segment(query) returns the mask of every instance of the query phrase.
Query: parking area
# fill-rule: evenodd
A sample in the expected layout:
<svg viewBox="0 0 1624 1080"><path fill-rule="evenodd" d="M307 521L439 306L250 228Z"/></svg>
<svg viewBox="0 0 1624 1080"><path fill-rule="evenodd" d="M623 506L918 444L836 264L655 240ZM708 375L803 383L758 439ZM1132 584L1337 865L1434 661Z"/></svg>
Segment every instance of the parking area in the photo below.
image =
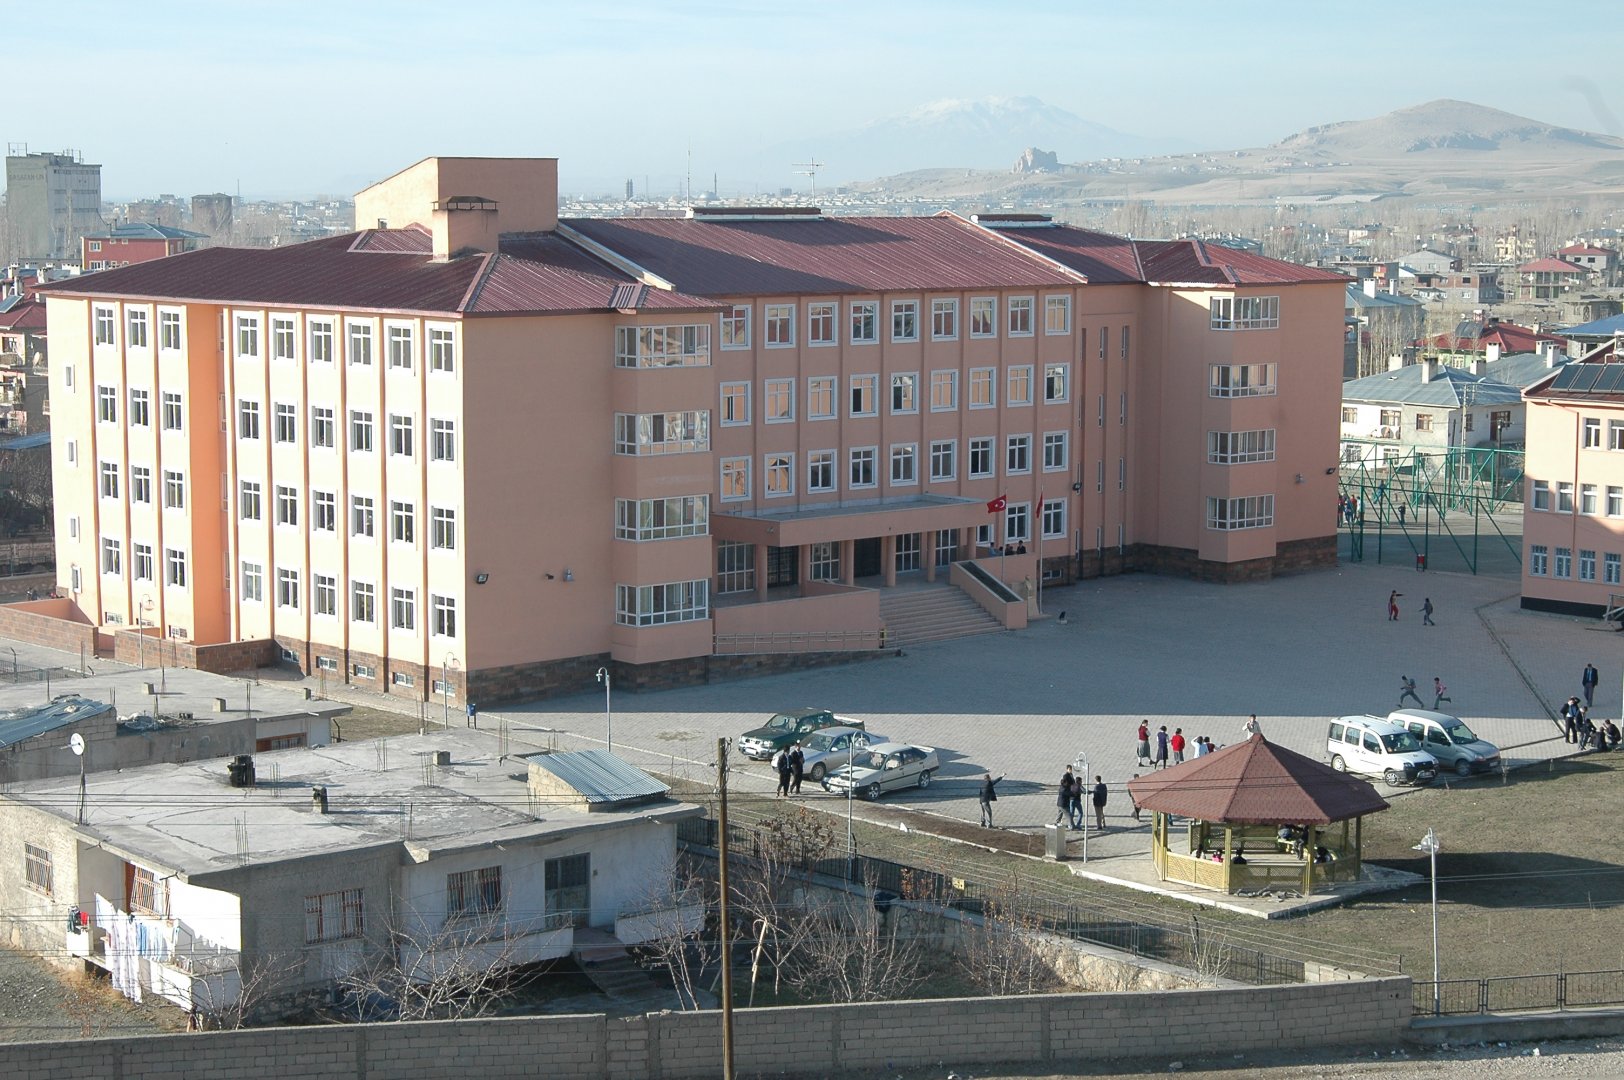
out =
<svg viewBox="0 0 1624 1080"><path fill-rule="evenodd" d="M1590 660L1603 672L1596 714L1618 716L1624 635L1609 633L1600 622L1520 611L1514 577L1414 571L1410 566L1366 562L1249 585L1222 587L1144 574L1098 579L1045 593L1046 617L1025 631L907 648L903 655L865 663L644 694L617 692L612 696L614 749L637 763L707 783L717 736L734 737L782 708L830 707L896 739L938 747L943 767L928 789L887 795L885 801L970 822L978 820L975 789L984 770L1000 777L997 825L1033 830L1054 819L1054 789L1065 765L1081 758L1110 785L1109 830L1095 841L1095 856L1144 850L1146 830L1132 826L1122 785L1136 773L1134 734L1140 720L1226 745L1240 739L1246 717L1255 711L1268 738L1323 761L1328 718L1345 713L1384 713L1397 705L1401 674L1427 689L1436 675L1449 686L1452 710L1519 763L1568 752L1551 717ZM566 748L602 746L610 733L600 684L588 683L576 697L481 711L481 727L504 725L515 742ZM771 796L770 768L734 755L733 785L744 796ZM1436 627L1424 626L1418 610L1426 597L1434 603ZM1386 619L1387 594L1399 590L1400 620ZM807 784L808 799L833 799Z"/></svg>

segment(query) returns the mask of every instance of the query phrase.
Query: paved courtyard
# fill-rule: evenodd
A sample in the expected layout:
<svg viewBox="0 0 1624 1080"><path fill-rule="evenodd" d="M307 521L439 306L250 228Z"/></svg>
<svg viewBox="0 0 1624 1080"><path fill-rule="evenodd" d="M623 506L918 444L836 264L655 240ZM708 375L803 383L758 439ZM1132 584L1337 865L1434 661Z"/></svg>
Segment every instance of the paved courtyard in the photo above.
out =
<svg viewBox="0 0 1624 1080"><path fill-rule="evenodd" d="M997 825L1034 831L1053 820L1055 786L1065 765L1081 758L1111 786L1107 832L1090 838L1090 860L1140 854L1148 846L1148 824L1134 825L1122 786L1136 771L1133 734L1140 719L1226 744L1239 740L1246 715L1256 711L1267 737L1323 761L1327 719L1343 713L1386 712L1397 704L1399 675L1408 673L1424 689L1439 675L1450 688L1453 710L1519 764L1568 752L1552 716L1592 660L1603 673L1595 714L1618 717L1624 638L1591 621L1525 612L1518 608L1515 577L1414 571L1411 564L1362 562L1252 585L1220 586L1143 574L1093 580L1045 593L1046 617L1025 631L908 648L897 658L654 693L612 695L614 749L639 764L708 783L717 736L733 737L781 709L815 705L865 720L872 731L939 748L944 765L930 789L886 795L885 803L976 822L976 787L984 770L1000 777ZM577 697L480 711L481 728L506 728L518 753L533 745L572 749L603 745L608 735L602 687L589 681ZM742 797L770 797L774 784L768 768L734 755L733 785ZM1386 598L1391 589L1402 591L1400 621L1386 620ZM1437 627L1423 627L1418 610L1425 596L1435 604ZM52 661L43 650L19 648L24 666ZM834 800L807 784L810 801Z"/></svg>

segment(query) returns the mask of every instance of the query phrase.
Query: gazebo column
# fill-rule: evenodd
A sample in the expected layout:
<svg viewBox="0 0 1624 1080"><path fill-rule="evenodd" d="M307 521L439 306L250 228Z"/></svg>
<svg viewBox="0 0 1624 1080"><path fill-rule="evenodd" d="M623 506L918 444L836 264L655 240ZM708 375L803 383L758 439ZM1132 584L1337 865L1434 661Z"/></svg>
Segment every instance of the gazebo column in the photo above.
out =
<svg viewBox="0 0 1624 1080"><path fill-rule="evenodd" d="M1224 890L1227 894L1233 891L1232 870L1234 854L1232 845L1233 831L1232 826L1226 822L1224 832L1223 863L1223 872Z"/></svg>

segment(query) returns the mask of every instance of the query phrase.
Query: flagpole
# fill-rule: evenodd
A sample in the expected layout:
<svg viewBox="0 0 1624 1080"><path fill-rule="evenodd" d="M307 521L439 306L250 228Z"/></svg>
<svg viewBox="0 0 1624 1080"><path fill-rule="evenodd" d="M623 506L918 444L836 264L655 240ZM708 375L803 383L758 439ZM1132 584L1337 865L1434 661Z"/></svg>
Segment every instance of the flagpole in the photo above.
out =
<svg viewBox="0 0 1624 1080"><path fill-rule="evenodd" d="M1038 526L1037 549L1037 584L1036 588L1037 596L1037 608L1038 614L1042 615L1043 569L1043 542L1045 533L1044 518L1044 505L1041 489L1038 498L1038 511L1037 522Z"/></svg>

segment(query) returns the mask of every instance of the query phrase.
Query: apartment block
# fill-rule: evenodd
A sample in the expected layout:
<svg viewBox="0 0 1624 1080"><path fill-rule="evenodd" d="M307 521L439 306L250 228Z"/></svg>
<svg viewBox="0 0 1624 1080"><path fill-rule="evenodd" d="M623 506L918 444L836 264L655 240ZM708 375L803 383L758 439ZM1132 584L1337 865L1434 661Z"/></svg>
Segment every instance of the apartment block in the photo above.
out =
<svg viewBox="0 0 1624 1080"><path fill-rule="evenodd" d="M1624 363L1577 363L1560 367L1525 390L1527 433L1522 608L1599 617L1624 606Z"/></svg>
<svg viewBox="0 0 1624 1080"><path fill-rule="evenodd" d="M699 209L682 218L558 219L554 159L429 158L357 195L358 233L270 250L205 249L50 287L60 585L85 618L107 629L144 624L187 642L267 641L304 669L403 694L479 701L581 687L600 664L642 683L695 678L747 640L870 650L880 641L880 595L904 580L954 589L952 567L968 561L1016 586L1138 568L1234 582L1332 562L1344 277L1193 241L1130 241L1023 215L835 218L814 210Z"/></svg>

